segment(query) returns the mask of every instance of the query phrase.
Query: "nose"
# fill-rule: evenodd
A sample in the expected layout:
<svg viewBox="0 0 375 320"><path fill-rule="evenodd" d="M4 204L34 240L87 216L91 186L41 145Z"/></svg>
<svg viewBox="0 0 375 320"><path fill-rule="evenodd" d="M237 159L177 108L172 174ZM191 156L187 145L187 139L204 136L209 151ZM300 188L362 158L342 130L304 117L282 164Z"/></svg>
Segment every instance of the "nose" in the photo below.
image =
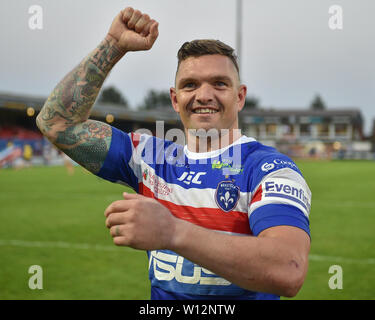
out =
<svg viewBox="0 0 375 320"><path fill-rule="evenodd" d="M202 105L206 105L212 103L214 100L214 93L213 89L211 85L207 83L204 83L200 85L200 86L196 91L196 100L198 103Z"/></svg>

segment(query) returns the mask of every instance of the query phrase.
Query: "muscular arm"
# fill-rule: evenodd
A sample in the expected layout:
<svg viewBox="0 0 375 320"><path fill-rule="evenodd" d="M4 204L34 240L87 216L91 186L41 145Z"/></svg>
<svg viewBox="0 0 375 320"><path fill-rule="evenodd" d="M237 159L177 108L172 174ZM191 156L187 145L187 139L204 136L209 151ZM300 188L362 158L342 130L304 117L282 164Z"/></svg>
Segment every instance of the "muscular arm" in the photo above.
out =
<svg viewBox="0 0 375 320"><path fill-rule="evenodd" d="M116 245L130 246L136 249L149 250L169 249L233 283L248 290L275 294L290 297L296 295L303 283L307 272L308 262L308 255L310 248L310 239L306 232L301 229L290 226L279 226L266 229L257 236L238 236L221 233L201 227L173 216L168 209L155 200L136 194L124 194L124 200L118 200L109 205L105 212L106 224L110 231Z"/></svg>
<svg viewBox="0 0 375 320"><path fill-rule="evenodd" d="M150 50L158 36L158 24L155 20L151 20L148 15L129 7L121 11L114 20L106 37L95 50L91 53L59 83L50 95L37 118L37 125L43 134L55 145L74 160L92 172L98 173L106 157L111 141L112 131L110 126L98 121L88 120L91 109L99 93L101 86L112 68L123 56L127 52L131 51Z"/></svg>
<svg viewBox="0 0 375 320"><path fill-rule="evenodd" d="M270 293L288 297L292 297L296 295L303 284L307 271L310 242L308 235L303 230L288 226L278 226L264 230L258 237L248 236L233 236L219 233L193 225L185 221L180 220L175 223L174 241L168 247L175 252L221 276L229 281L249 290Z"/></svg>
<svg viewBox="0 0 375 320"><path fill-rule="evenodd" d="M73 159L92 172L97 173L100 169L103 163L111 142L111 127L104 123L88 119L92 107L97 97L103 83L108 74L117 61L125 54L119 49L115 45L116 40L107 36L94 51L90 54L58 84L49 97L37 118L37 125L44 135L61 150Z"/></svg>

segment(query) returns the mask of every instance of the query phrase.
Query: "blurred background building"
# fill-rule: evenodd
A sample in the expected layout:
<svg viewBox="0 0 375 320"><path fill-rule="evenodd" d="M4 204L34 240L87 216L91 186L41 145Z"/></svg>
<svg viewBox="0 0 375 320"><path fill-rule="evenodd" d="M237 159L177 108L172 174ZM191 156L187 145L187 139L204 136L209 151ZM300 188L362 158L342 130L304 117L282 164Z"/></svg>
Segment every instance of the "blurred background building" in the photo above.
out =
<svg viewBox="0 0 375 320"><path fill-rule="evenodd" d="M243 111L241 115L242 127L246 135L254 137L265 144L273 146L292 157L308 157L328 159L336 158L373 159L371 139L363 135L363 120L360 109L352 109L310 110L293 109L285 110L262 109L249 111Z"/></svg>
<svg viewBox="0 0 375 320"><path fill-rule="evenodd" d="M363 131L364 122L361 112L358 108L347 109L303 110L299 109L281 110L262 108L245 108L240 114L240 126L243 133L254 138L263 143L274 147L293 158L332 159L362 159L375 160L375 120L373 120L373 129L371 136L364 136ZM37 97L0 93L0 167L13 166L53 164L63 164L63 159L59 153L41 134L35 124L35 120L46 99L45 97ZM126 132L135 131L139 129L146 129L155 135L156 121L163 121L164 134L170 129L182 127L177 114L167 107L149 108L145 110L134 110L114 104L104 103L99 100L95 104L90 118L106 122Z"/></svg>

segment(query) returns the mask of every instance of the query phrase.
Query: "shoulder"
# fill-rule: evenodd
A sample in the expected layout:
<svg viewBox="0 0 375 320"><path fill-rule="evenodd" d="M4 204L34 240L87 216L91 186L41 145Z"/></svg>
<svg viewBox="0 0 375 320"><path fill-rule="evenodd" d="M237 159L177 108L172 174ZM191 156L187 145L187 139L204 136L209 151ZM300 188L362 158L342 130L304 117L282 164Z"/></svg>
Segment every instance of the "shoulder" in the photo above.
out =
<svg viewBox="0 0 375 320"><path fill-rule="evenodd" d="M244 169L247 173L249 189L254 192L261 186L269 188L274 183L285 186L287 185L291 187L302 187L311 197L311 192L300 170L294 160L272 147L264 145L256 141L246 144L242 157L244 165ZM287 191L289 187L285 187Z"/></svg>
<svg viewBox="0 0 375 320"><path fill-rule="evenodd" d="M291 158L284 154L280 152L275 148L270 146L267 146L253 139L244 144L242 150L243 155L242 156L243 161L246 167L250 168L254 173L260 177L267 175L273 172L281 169L288 168L302 175L298 167L295 162Z"/></svg>

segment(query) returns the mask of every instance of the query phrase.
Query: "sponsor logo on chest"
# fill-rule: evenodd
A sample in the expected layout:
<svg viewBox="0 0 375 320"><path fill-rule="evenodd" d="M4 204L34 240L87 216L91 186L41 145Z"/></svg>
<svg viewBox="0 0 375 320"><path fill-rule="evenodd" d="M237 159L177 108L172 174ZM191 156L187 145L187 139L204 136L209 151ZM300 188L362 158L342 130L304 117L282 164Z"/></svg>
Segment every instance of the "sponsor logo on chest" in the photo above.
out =
<svg viewBox="0 0 375 320"><path fill-rule="evenodd" d="M148 184L150 188L155 194L164 195L166 196L173 192L172 188L165 183L155 174L145 169L142 174L144 182L144 183Z"/></svg>
<svg viewBox="0 0 375 320"><path fill-rule="evenodd" d="M189 172L184 172L177 180L182 182L188 185L192 184L196 184L198 185L202 184L201 177L207 174L207 172L197 172L191 171Z"/></svg>

